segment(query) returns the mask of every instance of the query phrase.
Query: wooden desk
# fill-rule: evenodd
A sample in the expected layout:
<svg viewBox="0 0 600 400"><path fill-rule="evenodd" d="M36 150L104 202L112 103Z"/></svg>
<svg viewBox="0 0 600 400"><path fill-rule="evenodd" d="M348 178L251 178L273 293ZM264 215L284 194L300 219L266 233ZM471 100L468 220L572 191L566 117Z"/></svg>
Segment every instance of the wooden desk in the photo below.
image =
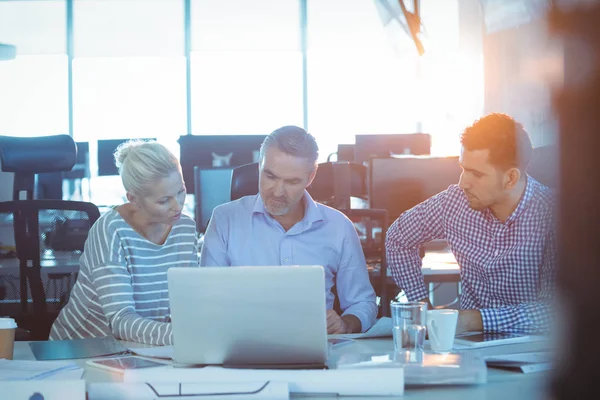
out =
<svg viewBox="0 0 600 400"><path fill-rule="evenodd" d="M410 399L431 400L506 399L512 400L523 399L540 399L547 398L545 392L549 377L548 373L540 373L524 374L494 369L488 369L488 384L476 386L459 386L406 388L404 398ZM353 344L333 350L330 356L333 360L344 354L367 352L384 352L393 350L393 344L391 339L364 339L355 341ZM122 382L122 375L87 366L84 360L76 360L76 363L84 369L83 377L87 384L99 382ZM491 347L483 349L466 351L478 351L483 355L492 355L513 352L535 351L546 348L547 344L539 343L528 343L503 346ZM14 358L24 360L34 360L33 356L27 342L16 342ZM124 342L126 347L148 347L144 345ZM331 400L331 397L310 396L310 399ZM372 399L382 400L382 397L376 397ZM360 398L364 400L368 400L367 396Z"/></svg>

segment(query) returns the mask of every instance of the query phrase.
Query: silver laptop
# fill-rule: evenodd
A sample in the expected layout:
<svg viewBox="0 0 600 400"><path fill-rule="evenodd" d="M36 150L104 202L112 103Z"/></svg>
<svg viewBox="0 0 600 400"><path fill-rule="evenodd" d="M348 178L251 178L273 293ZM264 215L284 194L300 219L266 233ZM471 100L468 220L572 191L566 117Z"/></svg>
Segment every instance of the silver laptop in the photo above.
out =
<svg viewBox="0 0 600 400"><path fill-rule="evenodd" d="M324 269L320 266L269 266L265 267L228 267L174 268L168 269L168 281L174 345L174 360L177 364L226 365L233 366L299 368L325 365L328 352Z"/></svg>

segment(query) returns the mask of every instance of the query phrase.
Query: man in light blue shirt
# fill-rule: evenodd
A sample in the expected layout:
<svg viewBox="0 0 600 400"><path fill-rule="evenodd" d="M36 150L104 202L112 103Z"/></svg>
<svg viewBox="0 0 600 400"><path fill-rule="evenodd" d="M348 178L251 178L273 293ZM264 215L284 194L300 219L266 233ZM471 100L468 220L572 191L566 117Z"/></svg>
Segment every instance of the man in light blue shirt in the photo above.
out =
<svg viewBox="0 0 600 400"><path fill-rule="evenodd" d="M318 148L314 137L301 128L293 126L285 126L268 135L260 148L259 175L259 194L245 197L216 207L207 229L201 254L201 266L323 265L326 276L327 320L328 334L363 332L370 328L376 318L377 310L374 291L371 285L361 244L353 224L343 213L314 201L306 190L316 175L317 170ZM342 312L341 317L333 310L334 296L332 288L335 284Z"/></svg>

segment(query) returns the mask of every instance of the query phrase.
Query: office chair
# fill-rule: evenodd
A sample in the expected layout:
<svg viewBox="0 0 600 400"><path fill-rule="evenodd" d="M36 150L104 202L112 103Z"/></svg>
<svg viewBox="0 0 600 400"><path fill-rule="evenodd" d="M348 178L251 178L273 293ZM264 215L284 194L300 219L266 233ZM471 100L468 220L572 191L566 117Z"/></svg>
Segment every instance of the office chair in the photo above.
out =
<svg viewBox="0 0 600 400"><path fill-rule="evenodd" d="M387 265L385 245L386 235L389 224L389 214L387 210L381 209L340 209L353 223L357 231L368 267L371 282L379 299L379 317L390 316L390 311L387 276ZM338 298L336 293L334 304L334 308L339 314L340 310ZM391 286L397 286L392 281Z"/></svg>
<svg viewBox="0 0 600 400"><path fill-rule="evenodd" d="M258 183L259 177L258 163L250 163L234 168L232 172L231 189L231 201L250 195L254 195L258 193L259 181Z"/></svg>
<svg viewBox="0 0 600 400"><path fill-rule="evenodd" d="M11 260L19 279L18 293L12 293L19 301L19 305L7 313L15 318L19 327L29 332L29 340L46 340L52 324L58 313L67 300L70 287L66 288L66 293L57 293L57 280L69 279L67 286L71 285L71 278L78 269L78 259L81 254L89 229L100 216L99 210L94 204L86 202L55 200L34 200L35 177L36 173L67 171L75 165L76 155L75 144L70 136L66 135L46 136L48 137L23 138L0 136L0 157L3 172L14 172L13 200L0 202L0 225L2 245L13 249L16 257L8 257L2 264L11 265ZM50 272L44 280L41 270ZM31 306L28 297L28 289L31 293ZM53 294L44 287L55 289Z"/></svg>
<svg viewBox="0 0 600 400"><path fill-rule="evenodd" d="M316 176L312 183L307 189L314 200L336 208L350 208L349 196L366 199L367 195L366 175L367 173L365 166L353 163L343 162L326 162L319 164ZM231 186L231 200L235 200L248 195L254 195L258 193L258 181L259 176L258 163L253 163L237 167L233 170Z"/></svg>
<svg viewBox="0 0 600 400"><path fill-rule="evenodd" d="M559 150L557 145L550 145L548 146L542 146L533 149L532 158L527 170L529 175L541 183L551 188L558 188L559 178Z"/></svg>

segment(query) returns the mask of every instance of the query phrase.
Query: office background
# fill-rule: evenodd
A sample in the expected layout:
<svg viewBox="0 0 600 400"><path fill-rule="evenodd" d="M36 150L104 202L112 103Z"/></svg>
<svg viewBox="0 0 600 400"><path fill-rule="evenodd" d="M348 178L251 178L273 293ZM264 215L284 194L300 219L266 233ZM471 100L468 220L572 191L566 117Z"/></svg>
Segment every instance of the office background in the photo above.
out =
<svg viewBox="0 0 600 400"><path fill-rule="evenodd" d="M353 143L355 134L424 133L432 134L432 155L457 155L459 130L487 111L507 111L525 124L536 146L553 143L556 129L549 112L549 88L543 76L535 72L540 61L555 64L558 51L546 43L543 22L534 21L486 35L481 3L477 0L422 0L419 6L425 29L423 40L426 54L420 58L408 36L383 27L374 1L364 0L113 0L0 0L0 41L17 45L18 58L0 64L0 135L35 136L68 133L78 142L89 142L90 181L81 196L101 205L120 203L123 193L116 176L102 174L98 164L98 139L155 138L169 146L179 156L178 138L182 135L263 135L284 124L295 124L307 128L319 141L322 162L342 143Z"/></svg>

